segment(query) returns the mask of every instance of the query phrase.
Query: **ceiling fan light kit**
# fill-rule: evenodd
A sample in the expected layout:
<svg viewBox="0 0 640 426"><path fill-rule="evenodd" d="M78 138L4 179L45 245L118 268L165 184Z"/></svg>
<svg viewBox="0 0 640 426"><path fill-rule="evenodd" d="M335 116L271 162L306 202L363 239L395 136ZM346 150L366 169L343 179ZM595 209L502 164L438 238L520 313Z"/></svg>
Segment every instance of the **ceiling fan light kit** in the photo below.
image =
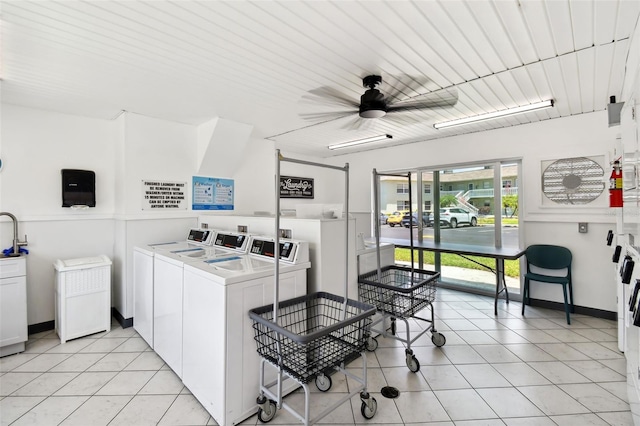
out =
<svg viewBox="0 0 640 426"><path fill-rule="evenodd" d="M554 106L554 100L552 99L532 104L489 113L463 118L445 122L435 123L434 128L439 129L448 128L468 124L515 115L538 110L549 108Z"/></svg>
<svg viewBox="0 0 640 426"><path fill-rule="evenodd" d="M381 141L394 138L389 134L383 134L385 135L380 135L361 139L357 140L330 145L329 144L328 149L333 150L345 148L357 145L365 144L374 142Z"/></svg>

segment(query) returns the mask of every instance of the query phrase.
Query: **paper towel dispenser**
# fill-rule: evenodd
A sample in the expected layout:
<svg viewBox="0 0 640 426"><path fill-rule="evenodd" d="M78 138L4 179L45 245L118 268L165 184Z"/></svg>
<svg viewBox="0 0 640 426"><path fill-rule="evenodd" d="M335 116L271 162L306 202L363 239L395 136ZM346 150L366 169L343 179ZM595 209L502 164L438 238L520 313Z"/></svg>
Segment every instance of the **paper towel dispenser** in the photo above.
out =
<svg viewBox="0 0 640 426"><path fill-rule="evenodd" d="M95 207L96 203L95 194L95 172L86 170L66 169L61 169L62 179L62 207L69 207L80 206Z"/></svg>

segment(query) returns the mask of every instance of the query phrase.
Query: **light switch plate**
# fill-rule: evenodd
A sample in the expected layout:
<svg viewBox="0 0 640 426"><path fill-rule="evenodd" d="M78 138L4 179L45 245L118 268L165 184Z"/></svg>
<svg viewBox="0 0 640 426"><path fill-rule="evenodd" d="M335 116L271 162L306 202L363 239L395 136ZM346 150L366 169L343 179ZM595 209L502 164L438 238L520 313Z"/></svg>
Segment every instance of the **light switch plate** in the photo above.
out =
<svg viewBox="0 0 640 426"><path fill-rule="evenodd" d="M579 233L587 233L588 231L588 223L587 223L581 222L583 223L579 223L578 226Z"/></svg>

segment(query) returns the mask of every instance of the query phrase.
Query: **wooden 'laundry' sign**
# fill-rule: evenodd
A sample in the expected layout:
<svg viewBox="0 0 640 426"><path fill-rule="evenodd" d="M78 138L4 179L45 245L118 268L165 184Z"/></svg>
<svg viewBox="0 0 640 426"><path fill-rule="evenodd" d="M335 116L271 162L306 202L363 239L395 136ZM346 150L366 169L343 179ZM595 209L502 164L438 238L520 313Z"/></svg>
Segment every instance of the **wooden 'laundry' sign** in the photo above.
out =
<svg viewBox="0 0 640 426"><path fill-rule="evenodd" d="M280 176L280 198L297 198L314 199L314 179L312 178L295 177L287 176Z"/></svg>

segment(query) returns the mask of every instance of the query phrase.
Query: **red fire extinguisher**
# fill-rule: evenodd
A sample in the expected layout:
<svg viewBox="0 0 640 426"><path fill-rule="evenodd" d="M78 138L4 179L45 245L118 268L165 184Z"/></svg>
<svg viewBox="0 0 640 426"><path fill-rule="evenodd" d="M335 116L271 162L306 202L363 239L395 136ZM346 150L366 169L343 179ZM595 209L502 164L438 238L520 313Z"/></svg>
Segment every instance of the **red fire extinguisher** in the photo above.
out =
<svg viewBox="0 0 640 426"><path fill-rule="evenodd" d="M622 172L620 163L617 159L613 164L613 170L610 177L610 184L609 193L610 207L616 208L617 207L623 207L623 195L622 176Z"/></svg>

